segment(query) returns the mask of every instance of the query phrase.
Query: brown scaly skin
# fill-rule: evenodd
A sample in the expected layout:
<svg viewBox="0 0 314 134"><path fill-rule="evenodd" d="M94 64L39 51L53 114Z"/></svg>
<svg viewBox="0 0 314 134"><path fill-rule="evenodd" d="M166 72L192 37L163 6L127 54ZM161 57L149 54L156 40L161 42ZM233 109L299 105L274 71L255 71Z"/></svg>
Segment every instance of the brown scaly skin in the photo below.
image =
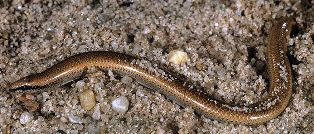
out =
<svg viewBox="0 0 314 134"><path fill-rule="evenodd" d="M261 124L278 116L287 106L292 93L292 80L290 64L287 57L287 42L294 21L291 19L278 19L270 29L267 48L267 59L268 71L270 79L269 96L263 101L253 105L246 110L243 106L236 109L233 107L218 101L209 99L195 90L191 90L178 81L166 79L164 77L156 76L154 73L143 68L134 62L137 58L128 55L107 51L97 51L78 54L68 58L63 61L40 73L31 75L9 84L8 89L27 89L42 88L57 85L61 85L79 76L88 68L93 66L105 69L109 69L126 74L143 83L151 88L157 89L167 96L171 96L174 100L189 106L206 115L213 118L234 123L252 125ZM266 107L266 104L273 102L270 107Z"/></svg>

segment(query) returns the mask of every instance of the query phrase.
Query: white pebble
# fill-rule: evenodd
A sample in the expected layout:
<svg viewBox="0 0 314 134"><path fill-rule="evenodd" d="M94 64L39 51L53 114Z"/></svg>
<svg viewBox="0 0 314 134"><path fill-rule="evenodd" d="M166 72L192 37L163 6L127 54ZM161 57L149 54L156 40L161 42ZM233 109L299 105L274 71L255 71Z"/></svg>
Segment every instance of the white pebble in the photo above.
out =
<svg viewBox="0 0 314 134"><path fill-rule="evenodd" d="M95 95L92 90L85 90L87 91L83 91L79 96L80 102L83 109L89 111L87 110L91 110L96 104L96 102Z"/></svg>
<svg viewBox="0 0 314 134"><path fill-rule="evenodd" d="M176 64L182 64L186 63L189 59L189 58L186 52L185 52L181 50L173 50L169 53L168 60L170 62Z"/></svg>
<svg viewBox="0 0 314 134"><path fill-rule="evenodd" d="M113 110L119 113L125 113L128 109L129 103L128 99L124 96L120 96L122 97L119 97L113 100L112 102L112 106Z"/></svg>
<svg viewBox="0 0 314 134"><path fill-rule="evenodd" d="M77 116L70 114L68 117L70 122L75 123L82 123L81 118L78 116Z"/></svg>
<svg viewBox="0 0 314 134"><path fill-rule="evenodd" d="M27 112L25 112L21 114L20 118L20 122L21 124L25 124L29 122L33 119L33 115Z"/></svg>

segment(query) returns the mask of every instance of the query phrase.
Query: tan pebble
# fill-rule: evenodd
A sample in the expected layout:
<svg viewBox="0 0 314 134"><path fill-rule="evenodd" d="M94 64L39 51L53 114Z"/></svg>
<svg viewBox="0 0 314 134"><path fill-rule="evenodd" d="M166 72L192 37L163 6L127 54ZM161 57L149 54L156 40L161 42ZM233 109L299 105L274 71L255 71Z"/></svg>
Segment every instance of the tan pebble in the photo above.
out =
<svg viewBox="0 0 314 134"><path fill-rule="evenodd" d="M91 110L96 104L96 103L95 95L92 90L86 90L82 92L79 96L80 101L81 105L84 110Z"/></svg>
<svg viewBox="0 0 314 134"><path fill-rule="evenodd" d="M189 58L186 52L185 52L181 50L172 50L169 54L168 61L175 64L182 64L186 63L189 59Z"/></svg>

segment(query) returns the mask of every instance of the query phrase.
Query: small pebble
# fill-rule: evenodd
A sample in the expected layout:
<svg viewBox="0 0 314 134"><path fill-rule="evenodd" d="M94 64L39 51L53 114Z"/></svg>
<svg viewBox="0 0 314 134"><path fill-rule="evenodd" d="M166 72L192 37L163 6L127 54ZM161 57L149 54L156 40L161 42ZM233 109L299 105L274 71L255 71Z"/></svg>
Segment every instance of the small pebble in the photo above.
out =
<svg viewBox="0 0 314 134"><path fill-rule="evenodd" d="M79 96L80 102L83 109L89 111L87 110L91 110L96 104L95 94L94 94L92 90L86 90L82 92Z"/></svg>
<svg viewBox="0 0 314 134"><path fill-rule="evenodd" d="M172 50L169 54L168 61L175 64L182 64L186 63L189 59L189 58L186 52L185 52L181 50Z"/></svg>
<svg viewBox="0 0 314 134"><path fill-rule="evenodd" d="M81 118L78 116L77 116L70 114L68 117L70 122L75 123L82 123Z"/></svg>
<svg viewBox="0 0 314 134"><path fill-rule="evenodd" d="M25 112L21 114L20 119L20 123L22 124L26 124L32 120L33 119L33 115L27 112Z"/></svg>
<svg viewBox="0 0 314 134"><path fill-rule="evenodd" d="M129 103L128 99L124 96L120 96L122 97L119 97L113 100L112 102L112 106L113 110L119 113L125 113L128 109Z"/></svg>

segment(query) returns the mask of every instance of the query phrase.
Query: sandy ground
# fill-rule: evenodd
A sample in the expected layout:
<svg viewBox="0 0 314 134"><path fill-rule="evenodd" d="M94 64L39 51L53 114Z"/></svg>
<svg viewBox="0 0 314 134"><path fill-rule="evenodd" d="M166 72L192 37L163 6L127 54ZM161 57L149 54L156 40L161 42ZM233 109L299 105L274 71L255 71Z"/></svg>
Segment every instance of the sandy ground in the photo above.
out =
<svg viewBox="0 0 314 134"><path fill-rule="evenodd" d="M181 107L160 93L152 91L133 80L122 81L125 76L95 68L89 69L89 73L84 77L65 86L34 91L14 92L0 91L0 133L10 129L13 133L134 133L144 134L179 133L242 133L246 134L255 133L313 133L314 125L313 105L314 101L314 48L313 44L314 36L314 0L271 1L257 0L258 1L240 0L233 1L221 0L214 1L198 0L131 1L117 0L71 0L67 1L57 0L0 0L0 83L11 82L33 73L40 72L71 55L83 52L97 50L109 50L147 58L153 61L165 64L174 71L184 75L188 78L201 84L208 93L223 101L234 104L244 103L249 104L261 99L268 87L269 80L267 75L265 53L268 30L274 18L294 15L298 24L293 29L289 43L289 59L292 64L293 74L293 95L290 103L286 110L278 117L262 125L256 126L237 125L226 122L214 120L194 112L190 107ZM82 109L78 96L84 89L92 89L96 96L96 105L90 112ZM189 61L183 65L168 64L167 58L170 50L181 49L189 55ZM129 110L125 114L120 114L112 110L110 101L119 96L126 96L130 102ZM31 117L29 122L21 124L20 118L23 113ZM33 101L25 104L25 99Z"/></svg>

